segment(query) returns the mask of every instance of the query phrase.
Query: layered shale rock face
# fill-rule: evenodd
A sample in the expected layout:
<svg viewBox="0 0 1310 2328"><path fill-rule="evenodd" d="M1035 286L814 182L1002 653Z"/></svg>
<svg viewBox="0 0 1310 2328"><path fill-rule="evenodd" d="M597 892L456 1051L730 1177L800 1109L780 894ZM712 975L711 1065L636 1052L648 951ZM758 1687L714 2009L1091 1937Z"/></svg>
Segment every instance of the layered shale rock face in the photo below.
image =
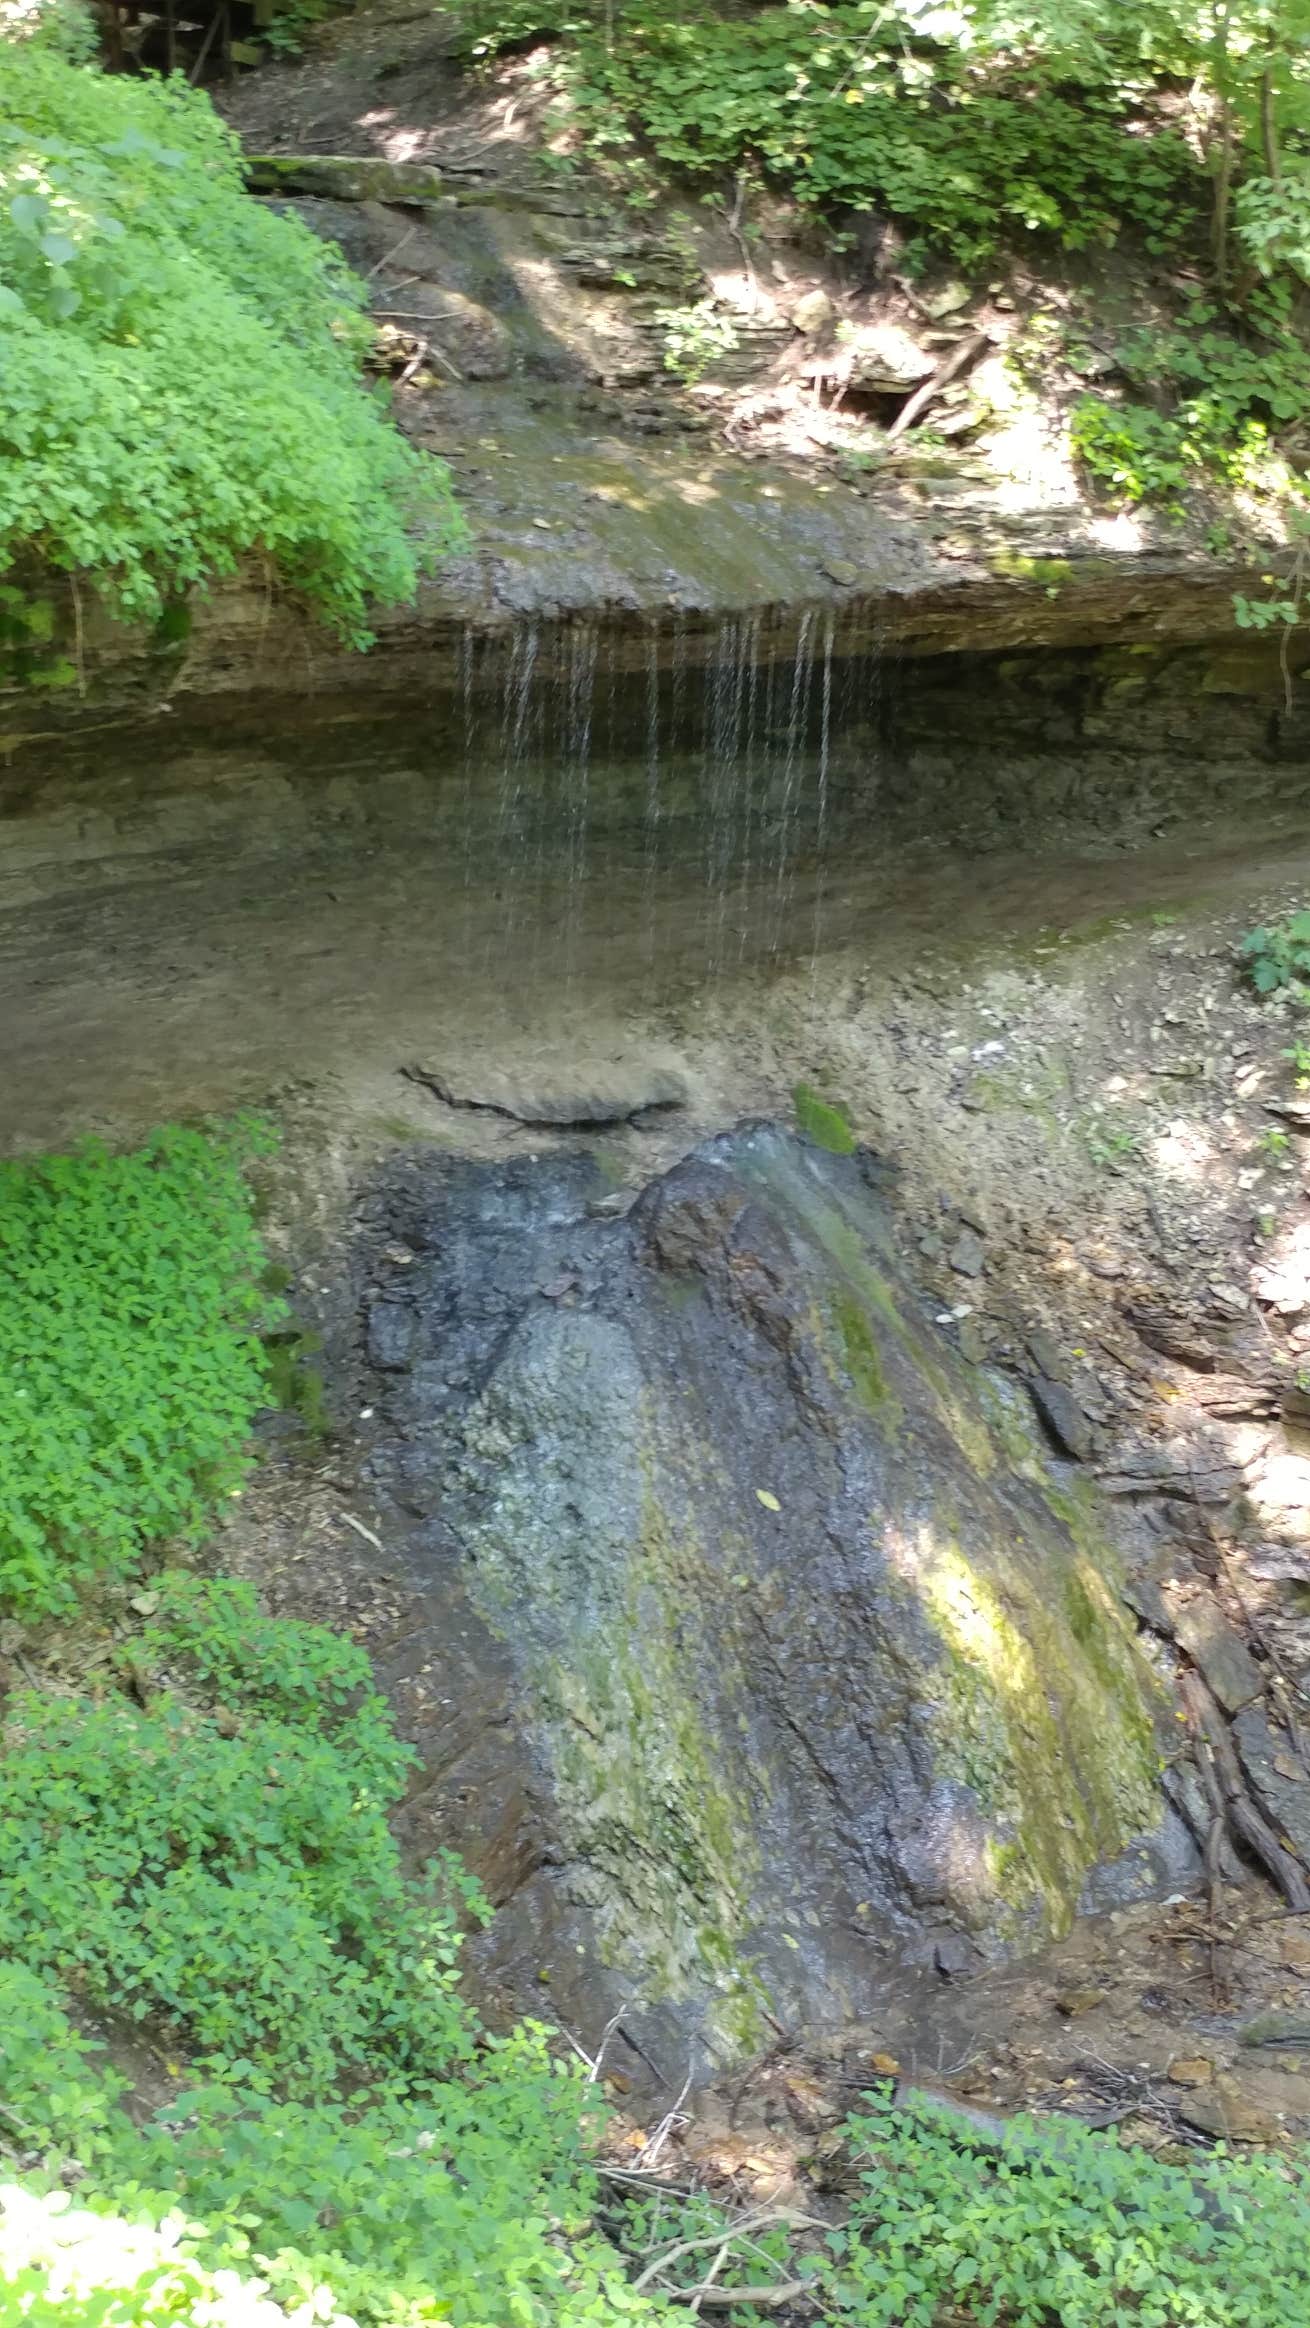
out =
<svg viewBox="0 0 1310 2328"><path fill-rule="evenodd" d="M618 1215L597 1163L585 1154L484 1164L413 1155L390 1166L368 1209L366 1265L380 1278L365 1315L379 1430L374 1482L461 1660L458 1693L476 1702L480 1656L502 1743L512 1728L538 1825L529 1926L549 1920L606 1967L611 1991L731 2046L749 2047L776 2020L859 2012L894 1957L957 1963L1059 1930L1081 1899L1130 1896L1170 1877L1171 1839L1159 1822L1155 1693L1122 1614L1095 1511L1061 1489L993 1383L954 1353L894 1255L877 1163L760 1123L703 1144ZM477 1754L458 1775L476 1793Z"/></svg>

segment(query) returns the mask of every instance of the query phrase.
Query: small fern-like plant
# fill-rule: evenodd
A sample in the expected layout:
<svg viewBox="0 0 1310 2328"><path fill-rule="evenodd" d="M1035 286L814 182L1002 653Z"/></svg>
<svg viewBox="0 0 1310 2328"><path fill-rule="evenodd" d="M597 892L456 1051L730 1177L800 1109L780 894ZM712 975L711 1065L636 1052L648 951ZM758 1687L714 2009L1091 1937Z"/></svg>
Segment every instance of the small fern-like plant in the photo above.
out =
<svg viewBox="0 0 1310 2328"><path fill-rule="evenodd" d="M58 1615L73 1606L79 1587L96 1573L129 1574L150 1539L197 1538L221 1497L239 1483L252 1420L268 1398L260 1330L282 1312L259 1284L263 1261L241 1168L268 1139L261 1125L245 1119L218 1136L172 1126L156 1133L136 1152L119 1156L92 1140L71 1154L0 1163L0 1481L0 1601L24 1616Z"/></svg>
<svg viewBox="0 0 1310 2328"><path fill-rule="evenodd" d="M370 605L410 599L421 574L460 534L444 466L406 444L360 373L369 338L362 288L335 249L245 193L237 143L204 96L181 81L109 76L42 40L0 41L0 574L21 585L29 568L51 567L95 582L122 616L156 621L177 597L251 559L354 644L368 643Z"/></svg>

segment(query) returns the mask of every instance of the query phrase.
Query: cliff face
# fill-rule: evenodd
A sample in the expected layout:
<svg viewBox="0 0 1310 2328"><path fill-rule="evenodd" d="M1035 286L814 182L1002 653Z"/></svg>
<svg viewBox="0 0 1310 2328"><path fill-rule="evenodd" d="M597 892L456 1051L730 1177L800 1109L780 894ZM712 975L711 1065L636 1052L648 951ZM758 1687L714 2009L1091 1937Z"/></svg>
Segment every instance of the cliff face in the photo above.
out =
<svg viewBox="0 0 1310 2328"><path fill-rule="evenodd" d="M464 483L472 544L425 587L416 606L379 616L376 646L366 658L341 649L260 584L238 579L176 611L162 634L148 635L113 623L102 608L57 597L57 637L42 654L76 654L82 684L53 691L32 687L33 670L12 657L0 701L7 745L187 701L214 706L366 699L378 709L457 686L465 637L506 638L524 624L537 626L543 662L567 656L569 634L580 622L602 627L620 667L645 668L653 630L662 659L707 660L724 619L753 621L762 657L790 655L800 617L833 618L846 652L874 646L900 657L994 656L1026 651L1212 647L1228 676L1275 715L1283 695L1276 646L1244 643L1234 626L1232 596L1243 575L1181 542L1158 542L1075 511L1001 512L989 503L952 510L945 486L941 502L827 487L782 468L674 448L635 448L608 431L591 437L531 415L507 393L499 408L480 398L479 412L504 435L492 476Z"/></svg>

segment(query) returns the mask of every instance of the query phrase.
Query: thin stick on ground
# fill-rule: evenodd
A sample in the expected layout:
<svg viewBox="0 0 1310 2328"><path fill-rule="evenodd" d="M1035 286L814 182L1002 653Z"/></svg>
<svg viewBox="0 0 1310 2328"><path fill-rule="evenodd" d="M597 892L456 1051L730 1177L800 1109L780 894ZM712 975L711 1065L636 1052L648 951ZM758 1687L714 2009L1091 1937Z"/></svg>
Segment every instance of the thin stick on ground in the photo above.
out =
<svg viewBox="0 0 1310 2328"><path fill-rule="evenodd" d="M637 2292L664 2277L670 2266L690 2254L710 2248L725 2246L729 2250L741 2240L758 2231L782 2225L794 2230L826 2230L831 2227L817 2218L804 2215L797 2210L766 2203L751 2210L726 2229L722 2223L711 2232L678 2241L653 2258L632 2284ZM713 2280L707 2279L704 2285L707 2298ZM748 2300L737 2295L735 2300Z"/></svg>

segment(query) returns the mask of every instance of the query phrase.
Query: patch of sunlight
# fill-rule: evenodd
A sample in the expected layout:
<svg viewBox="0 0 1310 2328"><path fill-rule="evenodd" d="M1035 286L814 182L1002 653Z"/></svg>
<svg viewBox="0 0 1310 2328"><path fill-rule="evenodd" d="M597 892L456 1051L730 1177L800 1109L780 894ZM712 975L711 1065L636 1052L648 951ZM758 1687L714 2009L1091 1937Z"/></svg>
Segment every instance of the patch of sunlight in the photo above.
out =
<svg viewBox="0 0 1310 2328"><path fill-rule="evenodd" d="M928 1610L959 1655L983 1670L997 1688L1008 1693L1031 1684L1036 1679L1032 1649L1005 1611L993 1589L981 1579L954 1544L941 1542L928 1522L912 1530L886 1530L882 1548L900 1575L919 1591Z"/></svg>
<svg viewBox="0 0 1310 2328"><path fill-rule="evenodd" d="M1189 1186L1199 1186L1216 1172L1220 1161L1212 1129L1198 1122L1177 1118L1146 1143L1146 1152L1152 1165L1164 1175Z"/></svg>
<svg viewBox="0 0 1310 2328"><path fill-rule="evenodd" d="M1274 1536L1286 1541L1301 1542L1310 1528L1310 1456L1291 1447L1271 1449L1259 1471L1248 1483L1247 1496L1260 1520Z"/></svg>
<svg viewBox="0 0 1310 2328"><path fill-rule="evenodd" d="M927 1526L921 1526L913 1534L889 1523L880 1533L881 1548L890 1565L911 1585L918 1585L931 1554L932 1540Z"/></svg>
<svg viewBox="0 0 1310 2328"><path fill-rule="evenodd" d="M620 506L640 514L648 513L654 506L654 496L633 486L607 483L593 485L589 490L591 498L613 506Z"/></svg>
<svg viewBox="0 0 1310 2328"><path fill-rule="evenodd" d="M742 269L722 269L709 271L709 279L715 299L764 323L780 321L779 312L772 298Z"/></svg>
<svg viewBox="0 0 1310 2328"><path fill-rule="evenodd" d="M1310 1297L1310 1220L1294 1220L1283 1224L1276 1234L1266 1242L1253 1275L1253 1284L1258 1297L1291 1315L1303 1308Z"/></svg>
<svg viewBox="0 0 1310 2328"><path fill-rule="evenodd" d="M430 149L430 133L418 128L391 127L394 118L389 112L362 118L360 125L378 134L382 152L388 161L398 164L426 162Z"/></svg>
<svg viewBox="0 0 1310 2328"><path fill-rule="evenodd" d="M1091 538L1105 549L1121 553L1138 551L1143 547L1144 535L1140 519L1126 510L1112 516L1105 515L1092 518L1088 528Z"/></svg>
<svg viewBox="0 0 1310 2328"><path fill-rule="evenodd" d="M720 498L718 489L699 480L683 479L675 479L673 488L678 497L685 502L700 506L716 501Z"/></svg>
<svg viewBox="0 0 1310 2328"><path fill-rule="evenodd" d="M11 40L26 37L37 30L43 18L49 13L47 0L0 0L0 39Z"/></svg>
<svg viewBox="0 0 1310 2328"><path fill-rule="evenodd" d="M180 2328L288 2328L330 2328L338 2316L328 2288L314 2290L310 2301L290 2314L267 2297L266 2283L229 2269L206 2270L187 2254L187 2241L196 2229L179 2210L158 2226L73 2207L66 2190L40 2194L9 2182L0 2187L0 2284L24 2282L16 2316L24 2316L35 2299L38 2317L55 2318L67 2312L79 2318L110 2316L116 2319L168 2320Z"/></svg>
<svg viewBox="0 0 1310 2328"><path fill-rule="evenodd" d="M926 1603L961 1657L981 1668L998 1691L1007 1696L1033 1688L1037 1679L1032 1649L1003 1609L994 1593L983 1583L955 1548L930 1541L921 1569Z"/></svg>
<svg viewBox="0 0 1310 2328"><path fill-rule="evenodd" d="M1034 391L1016 373L1002 351L983 360L972 373L970 384L975 398L989 406L991 417L980 444L998 475L998 506L1017 509L1039 502L1067 502L1079 499L1078 482L1064 429L1042 405Z"/></svg>

